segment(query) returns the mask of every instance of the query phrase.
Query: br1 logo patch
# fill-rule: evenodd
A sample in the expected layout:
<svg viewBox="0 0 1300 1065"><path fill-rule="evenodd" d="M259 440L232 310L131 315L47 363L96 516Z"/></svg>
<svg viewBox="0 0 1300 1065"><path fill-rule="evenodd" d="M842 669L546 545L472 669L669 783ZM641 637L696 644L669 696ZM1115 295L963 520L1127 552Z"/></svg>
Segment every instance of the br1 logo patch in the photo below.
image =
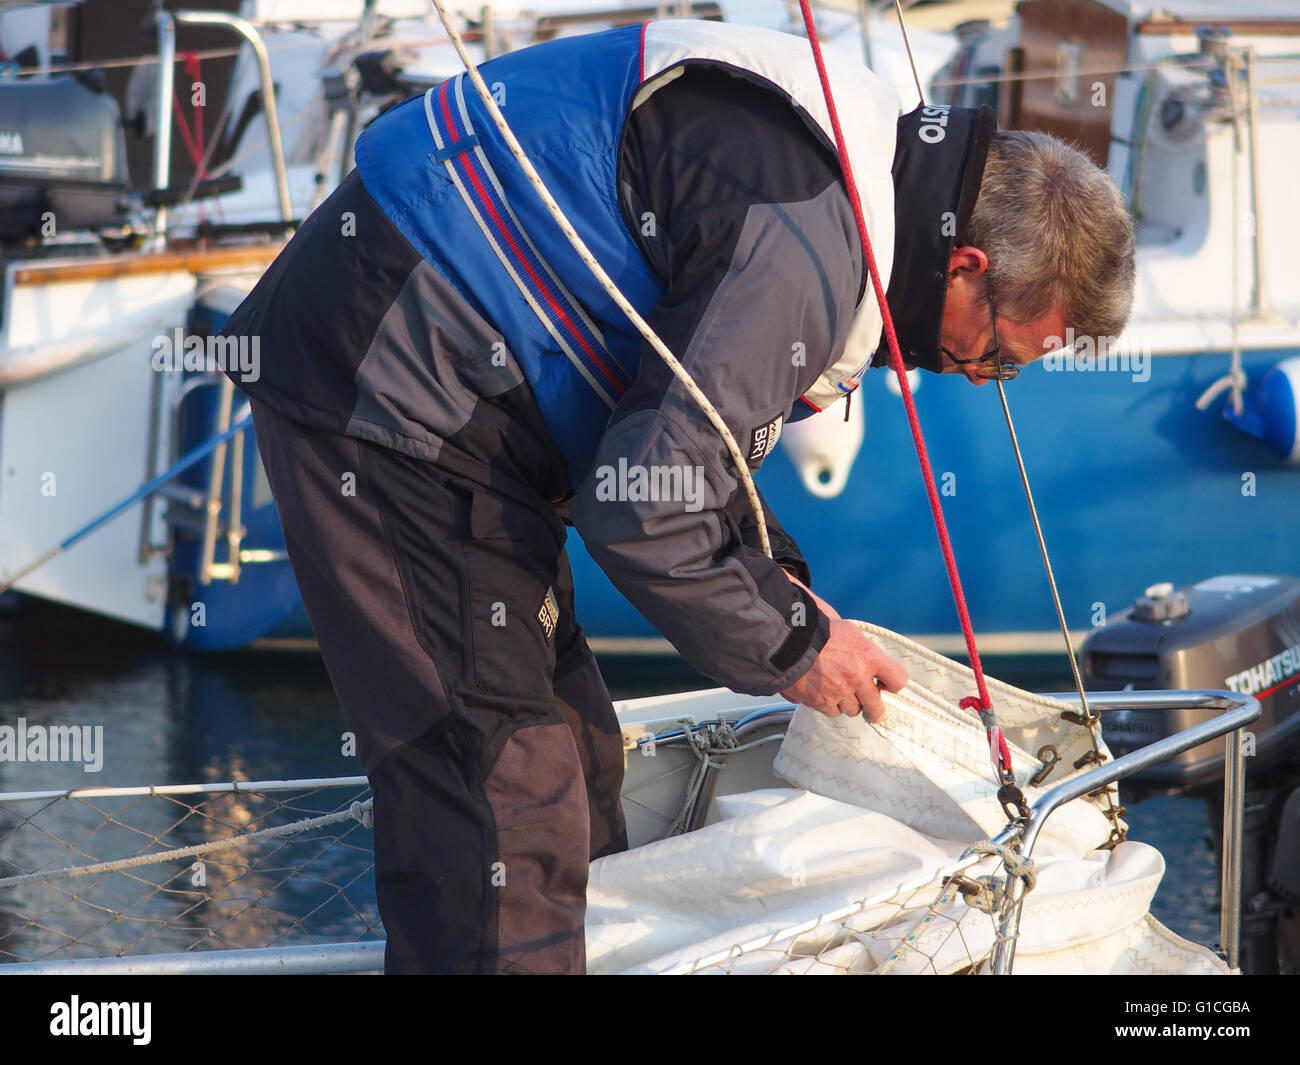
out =
<svg viewBox="0 0 1300 1065"><path fill-rule="evenodd" d="M781 433L784 418L778 414L776 418L756 428L752 431L748 455L748 462L760 462L775 448Z"/></svg>
<svg viewBox="0 0 1300 1065"><path fill-rule="evenodd" d="M558 604L553 589L549 587L537 614L538 620L548 641L552 638L559 615Z"/></svg>

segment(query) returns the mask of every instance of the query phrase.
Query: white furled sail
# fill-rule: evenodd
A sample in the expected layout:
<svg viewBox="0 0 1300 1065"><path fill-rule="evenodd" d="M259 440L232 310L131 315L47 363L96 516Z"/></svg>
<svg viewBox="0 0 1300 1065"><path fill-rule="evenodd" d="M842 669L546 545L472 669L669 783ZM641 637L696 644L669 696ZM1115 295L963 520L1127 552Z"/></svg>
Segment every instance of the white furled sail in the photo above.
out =
<svg viewBox="0 0 1300 1065"><path fill-rule="evenodd" d="M862 624L871 637L908 667L911 679L903 693L885 693L886 717L874 726L859 718L827 718L803 707L795 714L774 766L793 786L718 798L721 822L597 861L592 864L587 917L589 971L647 973L988 972L1009 873L998 856L969 849L995 836L1004 826L983 729L957 702L973 690L970 670L885 630ZM1032 886L1024 898L1014 971L1050 973L1223 973L1229 970L1214 954L1169 932L1147 912L1165 868L1158 850L1132 841L1104 851L1112 832L1100 796L1068 803L1046 822L1033 855ZM1016 778L1030 799L1081 771L1070 767L1092 747L1086 728L1060 719L1068 705L989 680L990 691L1011 748ZM1026 783L1044 764L1034 753L1051 743L1060 760L1038 787Z"/></svg>

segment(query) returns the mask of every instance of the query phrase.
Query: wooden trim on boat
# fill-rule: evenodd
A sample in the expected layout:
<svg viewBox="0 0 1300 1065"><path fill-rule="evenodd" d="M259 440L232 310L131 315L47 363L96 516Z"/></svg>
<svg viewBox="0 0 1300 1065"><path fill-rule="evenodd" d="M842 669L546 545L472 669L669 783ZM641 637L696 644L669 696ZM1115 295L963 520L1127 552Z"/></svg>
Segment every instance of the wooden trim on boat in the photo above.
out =
<svg viewBox="0 0 1300 1065"><path fill-rule="evenodd" d="M136 255L107 256L79 261L62 260L48 265L32 264L20 267L14 271L14 285L47 284L61 282L115 279L120 277L184 271L192 273L222 269L255 268L264 269L278 254L284 245L274 244L211 248L193 248Z"/></svg>
<svg viewBox="0 0 1300 1065"><path fill-rule="evenodd" d="M1226 17L1185 20L1176 15L1164 17L1151 17L1137 24L1136 32L1143 35L1159 35L1194 34L1198 28L1225 28L1234 34L1270 36L1287 36L1300 35L1300 18L1284 20L1274 19L1249 19Z"/></svg>

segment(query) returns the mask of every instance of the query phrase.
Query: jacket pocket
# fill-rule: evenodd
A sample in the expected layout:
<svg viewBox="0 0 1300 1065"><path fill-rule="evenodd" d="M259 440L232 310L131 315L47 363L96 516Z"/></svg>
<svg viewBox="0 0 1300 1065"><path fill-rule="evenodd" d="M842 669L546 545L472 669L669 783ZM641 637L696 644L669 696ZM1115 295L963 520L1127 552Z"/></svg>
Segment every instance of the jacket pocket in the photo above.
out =
<svg viewBox="0 0 1300 1065"><path fill-rule="evenodd" d="M552 704L558 605L555 589L562 543L547 520L517 505L503 507L497 498L475 495L471 508L471 537L461 541L468 587L464 606L468 653L467 674L482 693L534 703Z"/></svg>

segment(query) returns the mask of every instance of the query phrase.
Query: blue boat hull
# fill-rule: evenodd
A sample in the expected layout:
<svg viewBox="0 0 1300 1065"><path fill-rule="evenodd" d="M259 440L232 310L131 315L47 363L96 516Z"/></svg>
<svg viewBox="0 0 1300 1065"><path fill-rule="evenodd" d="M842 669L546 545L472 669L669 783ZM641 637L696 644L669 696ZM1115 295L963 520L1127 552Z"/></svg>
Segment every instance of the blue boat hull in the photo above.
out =
<svg viewBox="0 0 1300 1065"><path fill-rule="evenodd" d="M1226 370L1226 355L1152 357L1149 381L1125 372L1054 372L1035 364L1006 389L1071 629L1092 627L1155 581L1190 582L1224 571L1300 573L1300 469L1282 464L1257 440L1234 429L1221 417L1222 398L1207 412L1195 410L1195 399ZM843 494L829 501L811 497L782 448L767 461L758 479L764 495L811 562L815 589L841 612L909 634L950 635L959 629L901 400L887 388L884 370L869 374L860 392L866 415L866 440ZM977 633L1051 633L1058 626L995 386L972 387L962 378L924 376L915 396ZM246 565L237 584L218 581L205 586L206 626L175 626L172 639L190 649L225 650L262 640L311 636L287 562ZM591 638L653 638L656 634L593 564L575 535L569 539L581 622ZM257 472L251 437L245 453L245 548L283 550L283 540L272 504L256 498ZM1253 381L1292 351L1246 355L1245 367ZM177 552L177 570L194 580L199 559L192 545ZM200 441L210 419L195 410L186 442ZM204 484L205 467L191 474L194 485Z"/></svg>
<svg viewBox="0 0 1300 1065"><path fill-rule="evenodd" d="M1300 468L1284 466L1259 441L1232 428L1221 415L1222 398L1207 412L1195 410L1195 399L1226 370L1226 355L1152 357L1150 379L1142 383L1118 372L1051 372L1037 364L1005 388L1070 628L1086 629L1157 581L1189 582L1230 570L1300 573ZM815 589L844 616L864 619L906 634L955 634L960 630L902 401L886 387L886 370L870 373L861 389L867 436L844 492L833 500L814 499L780 447L758 476L763 495L810 561ZM924 375L915 397L935 477L952 491L941 499L976 632L1056 632L1059 628L995 385L973 387L962 378ZM649 636L652 632L571 538L580 612L590 635ZM1244 359L1252 381L1290 352L1272 352Z"/></svg>

